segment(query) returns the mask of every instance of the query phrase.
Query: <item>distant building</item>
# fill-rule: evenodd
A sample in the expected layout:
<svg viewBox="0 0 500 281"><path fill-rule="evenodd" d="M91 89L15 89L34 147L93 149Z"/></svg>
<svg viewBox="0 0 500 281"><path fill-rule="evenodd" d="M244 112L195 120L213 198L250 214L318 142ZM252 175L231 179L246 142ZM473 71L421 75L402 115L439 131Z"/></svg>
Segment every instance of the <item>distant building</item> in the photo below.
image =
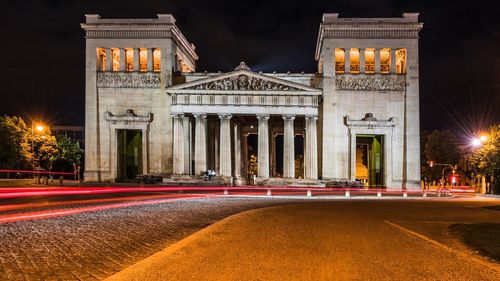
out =
<svg viewBox="0 0 500 281"><path fill-rule="evenodd" d="M82 148L84 147L85 139L85 127L83 126L53 126L50 128L52 135L56 136L60 135L64 135L74 140L77 140Z"/></svg>
<svg viewBox="0 0 500 281"><path fill-rule="evenodd" d="M160 15L155 19L101 19L99 15L86 15L86 22L82 24L86 37L86 78L85 177L86 181L121 180L133 178L138 174L155 174L167 177L179 175L196 177L208 169L227 179L242 182L248 178L248 135L257 135L257 181L263 183L279 176L292 180L300 176L295 171L295 165L304 167L300 174L308 180L360 180L373 187L420 189L418 34L422 27L417 14L405 13L401 18L342 18L335 14L324 14L320 26L315 57L318 67L318 73L255 73L243 62L229 73L206 73L194 72L198 57L193 46L179 30L172 15ZM282 159L277 159L277 149L282 149ZM304 143L302 147L295 148L295 143ZM302 157L303 163L294 163Z"/></svg>

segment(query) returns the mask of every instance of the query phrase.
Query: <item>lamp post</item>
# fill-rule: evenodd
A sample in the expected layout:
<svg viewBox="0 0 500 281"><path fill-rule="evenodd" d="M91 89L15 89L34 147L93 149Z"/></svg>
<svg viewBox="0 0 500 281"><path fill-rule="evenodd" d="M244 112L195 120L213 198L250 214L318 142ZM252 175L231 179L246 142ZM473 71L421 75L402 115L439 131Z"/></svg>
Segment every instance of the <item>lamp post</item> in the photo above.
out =
<svg viewBox="0 0 500 281"><path fill-rule="evenodd" d="M44 125L39 123L37 124L34 123L36 122L32 122L31 130L32 134L31 145L32 143L32 168L34 171L35 167L35 156L34 143L35 131L39 133L43 133L45 131L45 127Z"/></svg>

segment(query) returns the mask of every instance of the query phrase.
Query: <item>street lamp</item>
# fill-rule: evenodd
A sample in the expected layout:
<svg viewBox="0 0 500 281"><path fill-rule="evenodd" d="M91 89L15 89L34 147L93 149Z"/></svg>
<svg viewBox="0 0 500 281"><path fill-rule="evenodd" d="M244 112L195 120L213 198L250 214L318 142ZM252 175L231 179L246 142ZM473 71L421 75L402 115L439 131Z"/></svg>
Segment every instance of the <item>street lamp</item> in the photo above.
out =
<svg viewBox="0 0 500 281"><path fill-rule="evenodd" d="M42 124L41 123L35 124L35 122L32 122L31 130L32 134L31 142L32 146L32 168L34 171L35 167L35 155L34 144L35 130L36 132L37 133L42 133L44 132L46 127Z"/></svg>

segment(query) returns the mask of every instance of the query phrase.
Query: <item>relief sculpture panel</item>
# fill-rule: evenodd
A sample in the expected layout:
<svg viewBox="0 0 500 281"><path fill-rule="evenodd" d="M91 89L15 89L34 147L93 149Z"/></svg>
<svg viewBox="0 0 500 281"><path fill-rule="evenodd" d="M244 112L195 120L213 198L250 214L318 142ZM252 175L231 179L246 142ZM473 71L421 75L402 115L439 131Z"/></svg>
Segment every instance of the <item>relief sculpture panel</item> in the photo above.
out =
<svg viewBox="0 0 500 281"><path fill-rule="evenodd" d="M98 87L105 88L160 88L160 73L146 72L147 73L133 72L129 73L123 72L97 72L97 83Z"/></svg>
<svg viewBox="0 0 500 281"><path fill-rule="evenodd" d="M300 90L293 87L262 79L257 78L242 74L237 76L229 77L222 79L205 83L188 88L186 89L201 90L253 90L257 91L276 90Z"/></svg>
<svg viewBox="0 0 500 281"><path fill-rule="evenodd" d="M406 82L405 75L389 74L380 74L364 75L360 74L356 75L345 74L335 75L335 86L336 90L343 91L343 90L350 91L404 91Z"/></svg>

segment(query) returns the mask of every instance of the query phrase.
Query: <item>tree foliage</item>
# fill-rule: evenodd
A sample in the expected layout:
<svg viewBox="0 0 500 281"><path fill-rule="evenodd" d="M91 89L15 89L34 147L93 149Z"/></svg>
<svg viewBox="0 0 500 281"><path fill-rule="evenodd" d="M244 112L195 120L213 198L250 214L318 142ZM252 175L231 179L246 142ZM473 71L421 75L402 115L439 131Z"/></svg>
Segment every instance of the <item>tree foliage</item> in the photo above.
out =
<svg viewBox="0 0 500 281"><path fill-rule="evenodd" d="M2 116L0 119L0 168L7 169L22 169L27 168L32 155L31 153L30 140L27 134L28 129L22 118L16 117Z"/></svg>
<svg viewBox="0 0 500 281"><path fill-rule="evenodd" d="M500 123L491 127L488 132L488 137L481 147L475 149L471 157L471 165L476 171L489 177L494 186L493 191L496 193L500 193Z"/></svg>
<svg viewBox="0 0 500 281"><path fill-rule="evenodd" d="M41 132L37 131L32 127L28 127L21 117L15 117L4 116L0 118L0 168L7 169L24 169L39 168L51 170L55 162L61 160L66 162L72 166L79 166L81 163L82 151L77 141L71 139L66 136L57 138L51 134L50 129L46 128Z"/></svg>
<svg viewBox="0 0 500 281"><path fill-rule="evenodd" d="M448 130L434 130L434 131L422 133L421 147L422 151L422 176L429 181L438 180L441 176L442 166L429 167L428 162L432 161L436 163L456 165L460 159L461 155L456 136L454 133Z"/></svg>

